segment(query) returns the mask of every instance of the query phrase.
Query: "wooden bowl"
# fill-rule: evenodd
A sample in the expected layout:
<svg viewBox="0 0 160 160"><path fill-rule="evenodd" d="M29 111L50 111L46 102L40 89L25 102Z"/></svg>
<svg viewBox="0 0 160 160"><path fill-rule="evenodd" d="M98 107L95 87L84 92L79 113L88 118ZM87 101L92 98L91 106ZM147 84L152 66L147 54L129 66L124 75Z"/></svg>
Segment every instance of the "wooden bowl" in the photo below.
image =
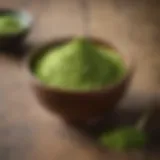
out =
<svg viewBox="0 0 160 160"><path fill-rule="evenodd" d="M33 19L31 15L27 12L25 11L21 11L9 9L6 9L2 8L1 10L0 8L0 16L8 15L12 15L16 17L20 22L23 26L23 28L20 32L14 33L4 34L0 34L0 49L11 49L16 47L16 48L21 44L22 44L30 31L32 27Z"/></svg>
<svg viewBox="0 0 160 160"><path fill-rule="evenodd" d="M62 116L67 122L73 123L77 122L78 123L82 123L86 122L90 119L95 118L102 115L106 112L111 112L109 111L115 110L114 109L119 101L123 96L126 90L127 89L132 76L133 66L132 68L131 58L127 57L123 57L125 63L127 67L127 72L123 79L118 83L114 85L112 85L102 88L98 90L94 90L85 92L78 92L66 90L62 90L58 88L49 87L41 83L36 77L33 72L33 69L36 63L37 59L41 58L41 57L49 48L54 47L58 45L61 45L71 40L73 38L63 38L65 39L56 40L52 41L41 47L30 56L28 57L27 62L27 69L29 72L32 78L31 79L31 83L33 90L42 104L50 110L56 112ZM102 45L108 48L113 48L107 43L95 38L89 38L89 40L96 44Z"/></svg>

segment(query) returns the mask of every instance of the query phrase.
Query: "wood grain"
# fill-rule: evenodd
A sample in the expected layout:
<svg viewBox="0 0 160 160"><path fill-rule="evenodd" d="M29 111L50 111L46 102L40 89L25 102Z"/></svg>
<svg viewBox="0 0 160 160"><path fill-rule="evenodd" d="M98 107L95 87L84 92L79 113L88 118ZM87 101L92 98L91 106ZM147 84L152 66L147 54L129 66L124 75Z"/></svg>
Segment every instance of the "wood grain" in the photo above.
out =
<svg viewBox="0 0 160 160"><path fill-rule="evenodd" d="M150 100L146 94L152 94L158 91L160 86L159 83L159 72L160 66L159 59L160 55L159 53L160 49L159 44L160 42L158 38L160 34L159 29L160 22L158 18L160 14L159 7L159 3L155 4L155 1L148 1L116 0L110 0L106 1L102 0L98 1L94 0L90 0L90 15L91 35L97 36L106 40L110 42L114 45L124 54L130 54L133 58L136 63L136 70L129 93L125 101L124 106L128 106L129 103L133 103L136 96L137 102L138 107L146 106L147 103L148 105ZM143 97L143 96L147 98L137 98L138 97Z"/></svg>
<svg viewBox="0 0 160 160"><path fill-rule="evenodd" d="M107 153L102 151L86 137L81 135L78 131L68 126L63 122L62 118L55 114L51 114L41 106L31 91L28 81L28 75L23 69L22 62L21 64L2 53L0 56L0 138L0 159L3 160L74 160L101 160L105 159L116 160L124 159L129 160L141 160L146 159L146 155L150 159L159 159L160 155L156 153L147 154L143 152L127 153L118 154L114 153ZM152 94L146 94L143 99L139 95L149 93L156 93L159 89L159 50L159 24L160 4L155 5L153 1L134 1L134 5L131 5L131 0L89 0L90 18L91 35L103 38L111 42L125 54L131 54L136 60L138 65L134 79L129 93L139 94L134 100L132 95L128 102L132 103L137 100L137 105L146 107L153 98ZM28 39L30 43L36 43L40 44L45 41L54 38L71 35L79 35L83 34L83 29L82 12L80 5L80 1L70 0L46 0L45 2L41 0L34 0L27 3L17 0L12 0L13 4L10 0L0 1L0 7L25 8L31 12L35 17L36 22L31 35ZM128 107L125 97L124 104Z"/></svg>
<svg viewBox="0 0 160 160"><path fill-rule="evenodd" d="M81 17L82 12L81 10L79 1L69 0L68 1L62 0L58 1L58 0L51 1L53 0L49 0L46 2L40 2L39 5L42 6L36 9L36 11L39 10L39 13L35 13L35 27L34 28L31 37L29 38L35 42L41 43L39 42L44 42L47 40L49 40L61 37L65 37L73 35L76 36L81 35L83 34L82 23L82 15ZM34 3L35 6L31 6L33 11L35 12L35 8L36 6L37 8L37 3Z"/></svg>
<svg viewBox="0 0 160 160"><path fill-rule="evenodd" d="M120 1L114 1L110 0L106 1L102 0L98 1L94 0L90 0L91 8L90 6L91 14L91 26L92 34L103 38L112 42L116 46L125 54L130 54L135 57L138 65L137 71L135 77L133 81L133 86L134 90L149 92L152 90L155 91L155 89L159 88L159 74L157 73L159 60L159 34L160 34L159 29L160 24L158 18L160 11L158 10L158 6L154 5L154 1L134 1L130 0L126 1L124 0ZM143 82L145 78L145 83Z"/></svg>

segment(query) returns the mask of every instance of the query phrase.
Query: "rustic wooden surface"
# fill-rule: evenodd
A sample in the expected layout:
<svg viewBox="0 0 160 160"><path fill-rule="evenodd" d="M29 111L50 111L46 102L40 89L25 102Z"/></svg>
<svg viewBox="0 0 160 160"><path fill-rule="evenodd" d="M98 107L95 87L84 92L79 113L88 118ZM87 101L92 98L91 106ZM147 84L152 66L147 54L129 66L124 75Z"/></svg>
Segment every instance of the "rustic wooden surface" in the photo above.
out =
<svg viewBox="0 0 160 160"><path fill-rule="evenodd" d="M147 158L151 160L160 159L159 153L144 153L140 151L133 153L125 153L119 154L104 152L98 149L96 145L92 143L89 139L79 134L76 130L72 129L63 122L62 118L52 114L45 110L39 103L31 91L29 86L27 73L23 70L22 63L1 53L0 60L0 146L0 159L3 160L75 160L101 160L105 159L116 160L142 160ZM160 38L160 33L159 29L160 23L159 17L160 13L160 3L149 0L100 0L88 0L89 9L88 14L88 22L90 26L90 30L89 34L102 38L114 44L122 53L129 54L135 58L137 63L137 69L129 92L122 103L122 107L146 107L153 103L155 92L158 92L160 85ZM34 0L26 2L21 0L6 0L0 2L0 7L21 8L29 10L35 16L35 24L28 41L39 44L47 40L70 35L83 35L83 14L80 0Z"/></svg>

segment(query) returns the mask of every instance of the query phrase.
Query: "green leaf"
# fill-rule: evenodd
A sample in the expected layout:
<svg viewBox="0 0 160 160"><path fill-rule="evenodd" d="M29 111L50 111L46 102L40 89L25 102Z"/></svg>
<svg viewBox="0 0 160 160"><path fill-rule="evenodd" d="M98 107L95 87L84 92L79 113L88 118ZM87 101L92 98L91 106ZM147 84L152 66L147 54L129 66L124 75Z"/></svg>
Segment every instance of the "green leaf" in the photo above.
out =
<svg viewBox="0 0 160 160"><path fill-rule="evenodd" d="M99 142L103 145L111 149L118 150L123 150L121 151L128 149L143 148L147 141L147 137L146 134L142 131L140 131L133 127L125 127L127 128L122 128L112 131L114 132L105 133L100 137Z"/></svg>

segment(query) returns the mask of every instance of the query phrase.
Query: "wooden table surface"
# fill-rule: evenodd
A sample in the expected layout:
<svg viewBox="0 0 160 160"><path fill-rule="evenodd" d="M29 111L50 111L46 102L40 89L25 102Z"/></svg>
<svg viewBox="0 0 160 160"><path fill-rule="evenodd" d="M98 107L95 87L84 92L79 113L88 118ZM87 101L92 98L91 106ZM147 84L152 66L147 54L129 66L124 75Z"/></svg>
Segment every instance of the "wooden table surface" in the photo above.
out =
<svg viewBox="0 0 160 160"><path fill-rule="evenodd" d="M137 160L150 159L148 160L160 159L160 155L158 153L144 153L140 151L133 153L110 153L102 151L86 137L83 136L63 122L62 118L52 114L45 110L39 103L31 91L28 81L27 73L23 69L22 61L18 61L1 53L0 58L0 145L0 160L101 160L105 159L116 160ZM160 84L160 21L159 17L160 13L160 3L156 1L152 0L86 0L88 4L88 22L90 29L89 35L99 37L112 43L124 54L129 54L135 58L137 63L136 71L129 91L122 103L122 107L129 108L143 108L149 106L155 99L155 92L159 92ZM28 39L29 43L40 44L48 40L71 35L82 35L84 24L82 5L81 0L34 0L26 2L21 0L6 0L0 2L0 7L19 8L28 10L35 16L35 24L32 32Z"/></svg>

